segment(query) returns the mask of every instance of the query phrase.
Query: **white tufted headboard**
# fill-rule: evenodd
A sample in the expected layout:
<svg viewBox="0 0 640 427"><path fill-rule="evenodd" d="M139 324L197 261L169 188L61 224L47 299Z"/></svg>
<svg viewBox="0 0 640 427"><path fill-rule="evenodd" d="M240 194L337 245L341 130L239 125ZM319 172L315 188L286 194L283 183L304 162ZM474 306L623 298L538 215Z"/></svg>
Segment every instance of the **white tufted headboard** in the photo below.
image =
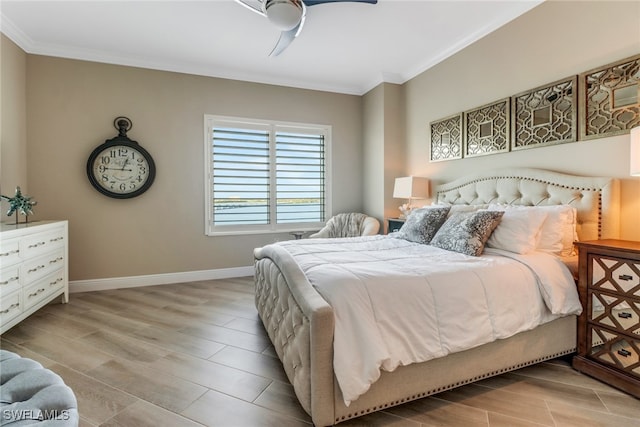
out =
<svg viewBox="0 0 640 427"><path fill-rule="evenodd" d="M473 205L493 203L532 206L569 204L577 209L577 232L580 241L611 238L619 238L620 230L620 184L618 179L605 177L587 177L571 175L541 169L521 168L509 168L473 174L435 187L435 196L438 203Z"/></svg>

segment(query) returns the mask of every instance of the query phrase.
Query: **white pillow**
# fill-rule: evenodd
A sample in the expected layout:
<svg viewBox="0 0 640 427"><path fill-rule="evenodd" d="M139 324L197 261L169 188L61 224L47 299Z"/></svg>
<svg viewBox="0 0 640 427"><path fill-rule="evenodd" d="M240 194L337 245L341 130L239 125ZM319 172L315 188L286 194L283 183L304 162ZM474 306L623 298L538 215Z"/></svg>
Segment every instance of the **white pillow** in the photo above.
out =
<svg viewBox="0 0 640 427"><path fill-rule="evenodd" d="M500 223L495 229L489 238L486 245L488 247L504 250L520 254L526 254L532 251L536 250L540 237L542 226L548 215L546 211L527 209L506 209L502 206L498 206L492 205L489 210L494 210L505 211Z"/></svg>
<svg viewBox="0 0 640 427"><path fill-rule="evenodd" d="M475 212L481 210L487 210L489 204L473 205L468 205L462 204L454 205L456 204L438 203L432 203L432 206L435 207L449 206L450 210L446 218L452 217L451 216L456 213Z"/></svg>
<svg viewBox="0 0 640 427"><path fill-rule="evenodd" d="M577 210L571 206L566 205L525 206L513 205L490 205L490 210L494 206L505 209L532 210L542 211L547 213L547 217L543 223L540 232L540 237L537 246L537 250L561 256L571 256L574 252L573 242L577 240L576 225Z"/></svg>

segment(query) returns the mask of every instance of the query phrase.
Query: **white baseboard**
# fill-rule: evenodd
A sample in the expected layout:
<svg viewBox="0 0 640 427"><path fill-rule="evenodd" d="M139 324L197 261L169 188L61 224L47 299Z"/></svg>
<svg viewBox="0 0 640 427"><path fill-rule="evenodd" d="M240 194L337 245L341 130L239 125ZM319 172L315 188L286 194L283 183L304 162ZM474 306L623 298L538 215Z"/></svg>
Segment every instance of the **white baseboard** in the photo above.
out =
<svg viewBox="0 0 640 427"><path fill-rule="evenodd" d="M242 277L253 276L254 272L254 266L248 266L244 267L227 268L219 269L184 272L137 276L73 281L69 281L69 292L74 293L125 288L178 283L197 281Z"/></svg>

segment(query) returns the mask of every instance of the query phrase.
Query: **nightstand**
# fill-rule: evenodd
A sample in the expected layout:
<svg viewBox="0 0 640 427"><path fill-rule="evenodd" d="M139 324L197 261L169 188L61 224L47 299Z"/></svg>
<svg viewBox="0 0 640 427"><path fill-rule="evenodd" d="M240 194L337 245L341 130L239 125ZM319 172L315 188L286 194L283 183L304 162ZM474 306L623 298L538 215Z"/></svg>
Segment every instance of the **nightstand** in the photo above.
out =
<svg viewBox="0 0 640 427"><path fill-rule="evenodd" d="M388 224L387 233L396 232L400 230L405 221L404 219L396 218L388 218L387 221Z"/></svg>
<svg viewBox="0 0 640 427"><path fill-rule="evenodd" d="M575 243L579 251L579 283L578 288L583 311L578 320L578 333L577 337L578 353L573 360L573 367L580 371L640 398L640 242L608 239Z"/></svg>

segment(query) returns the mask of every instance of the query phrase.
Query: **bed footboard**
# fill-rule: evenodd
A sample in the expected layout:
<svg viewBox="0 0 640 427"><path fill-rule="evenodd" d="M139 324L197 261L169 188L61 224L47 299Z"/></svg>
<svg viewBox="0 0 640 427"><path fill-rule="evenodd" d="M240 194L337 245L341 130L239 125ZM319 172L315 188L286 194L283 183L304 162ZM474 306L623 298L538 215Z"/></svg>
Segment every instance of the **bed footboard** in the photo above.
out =
<svg viewBox="0 0 640 427"><path fill-rule="evenodd" d="M288 253L266 248L255 249L255 303L260 317L282 363L287 376L294 388L296 395L304 410L311 415L315 425L332 425L335 419L334 402L333 347L334 315L332 309L310 284L292 259L288 259ZM288 266L281 270L272 259L280 265Z"/></svg>

